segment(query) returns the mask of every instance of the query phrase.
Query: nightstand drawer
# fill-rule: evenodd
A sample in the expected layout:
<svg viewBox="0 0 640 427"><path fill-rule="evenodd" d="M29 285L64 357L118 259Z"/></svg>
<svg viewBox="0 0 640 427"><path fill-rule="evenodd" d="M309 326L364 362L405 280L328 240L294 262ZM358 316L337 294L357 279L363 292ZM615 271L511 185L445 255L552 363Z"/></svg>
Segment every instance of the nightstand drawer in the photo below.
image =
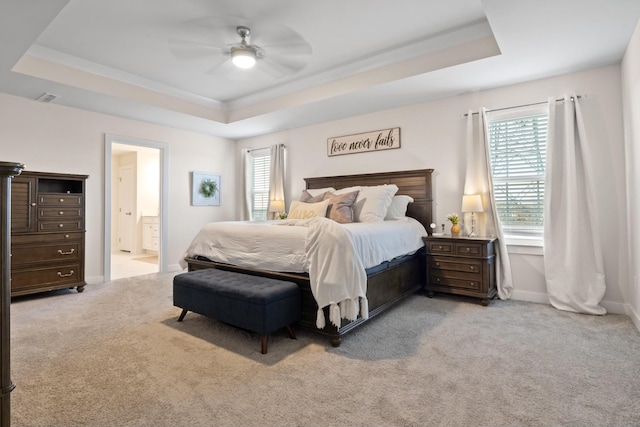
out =
<svg viewBox="0 0 640 427"><path fill-rule="evenodd" d="M449 258L439 257L432 257L430 260L431 269L447 270L463 272L475 273L479 274L482 270L483 261L468 259Z"/></svg>
<svg viewBox="0 0 640 427"><path fill-rule="evenodd" d="M450 242L433 242L429 241L428 244L429 253L436 254L452 254L454 250L454 244Z"/></svg>
<svg viewBox="0 0 640 427"><path fill-rule="evenodd" d="M436 274L432 274L432 282L433 286L445 286L453 288L459 288L478 291L481 290L482 284L480 277L475 280L471 279L457 278L442 276Z"/></svg>
<svg viewBox="0 0 640 427"><path fill-rule="evenodd" d="M483 249L484 245L477 243L473 243L466 242L462 243L454 243L454 254L459 255L475 256L479 256L483 254Z"/></svg>

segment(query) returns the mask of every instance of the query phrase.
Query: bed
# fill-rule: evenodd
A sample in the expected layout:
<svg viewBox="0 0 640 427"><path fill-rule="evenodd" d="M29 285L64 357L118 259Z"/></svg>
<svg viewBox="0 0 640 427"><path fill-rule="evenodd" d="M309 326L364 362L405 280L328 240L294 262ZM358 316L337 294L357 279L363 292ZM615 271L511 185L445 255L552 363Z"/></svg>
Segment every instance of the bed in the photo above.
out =
<svg viewBox="0 0 640 427"><path fill-rule="evenodd" d="M331 344L335 347L339 346L344 335L387 310L400 301L418 291L425 284L424 248L366 269L366 299L368 303L368 316L358 316L353 320L341 319L338 326L327 321L323 328L318 328L318 314L323 310L319 310L308 273L297 271L277 271L215 261L192 252L183 259L189 271L210 268L216 268L291 281L300 286L302 293L302 318L299 325L329 337ZM306 189L311 190L332 187L338 190L356 186L375 186L394 183L398 188L396 195L409 195L414 201L407 206L406 215L420 223L427 232L431 232L430 225L432 221L432 169L323 177L305 178ZM327 319L331 318L330 307L324 307L324 315Z"/></svg>

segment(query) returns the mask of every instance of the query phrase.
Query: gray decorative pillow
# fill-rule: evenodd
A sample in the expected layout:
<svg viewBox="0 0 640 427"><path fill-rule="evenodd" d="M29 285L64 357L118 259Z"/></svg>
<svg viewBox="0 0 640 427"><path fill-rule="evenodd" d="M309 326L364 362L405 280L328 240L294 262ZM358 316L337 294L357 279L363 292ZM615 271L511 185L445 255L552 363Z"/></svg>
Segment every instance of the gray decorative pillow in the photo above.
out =
<svg viewBox="0 0 640 427"><path fill-rule="evenodd" d="M353 206L360 191L354 191L344 194L338 195L328 192L324 194L324 199L329 201L329 205L327 209L327 217L339 223L350 223L354 222Z"/></svg>
<svg viewBox="0 0 640 427"><path fill-rule="evenodd" d="M308 190L303 190L301 196L299 200L302 202L307 203L314 203L319 202L325 200L324 195L325 197L326 192L324 192L318 195L314 196L311 195Z"/></svg>

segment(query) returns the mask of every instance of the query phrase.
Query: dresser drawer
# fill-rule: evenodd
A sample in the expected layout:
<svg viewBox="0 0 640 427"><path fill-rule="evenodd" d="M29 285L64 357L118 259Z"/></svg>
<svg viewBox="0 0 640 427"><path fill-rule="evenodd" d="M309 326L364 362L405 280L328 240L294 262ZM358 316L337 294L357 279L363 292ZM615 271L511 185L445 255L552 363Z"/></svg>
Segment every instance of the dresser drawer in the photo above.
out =
<svg viewBox="0 0 640 427"><path fill-rule="evenodd" d="M55 219L62 218L66 219L75 218L77 219L82 217L82 208L76 208L64 206L56 208L42 208L38 209L38 219Z"/></svg>
<svg viewBox="0 0 640 427"><path fill-rule="evenodd" d="M72 242L68 243L50 245L28 246L21 246L13 247L11 251L11 261L12 267L16 267L27 264L33 265L36 262L48 262L52 261L65 262L69 261L74 262L78 261L81 253L81 242Z"/></svg>
<svg viewBox="0 0 640 427"><path fill-rule="evenodd" d="M73 231L84 230L84 225L82 219L70 220L66 219L62 219L59 221L38 221L38 231L46 232L61 231L67 231L65 230Z"/></svg>
<svg viewBox="0 0 640 427"><path fill-rule="evenodd" d="M432 272L431 279L431 285L435 287L442 286L450 288L456 288L479 291L482 289L482 281L480 277L474 278L458 278L439 275L436 273Z"/></svg>
<svg viewBox="0 0 640 427"><path fill-rule="evenodd" d="M38 194L38 206L56 206L81 207L83 204L83 196L79 195L69 194Z"/></svg>
<svg viewBox="0 0 640 427"><path fill-rule="evenodd" d="M83 232L60 232L58 233L50 233L28 234L18 234L12 235L11 240L12 247L25 244L43 244L57 242L82 241L84 234Z"/></svg>
<svg viewBox="0 0 640 427"><path fill-rule="evenodd" d="M74 284L84 280L79 262L51 267L38 267L20 268L12 269L11 276L11 289L13 293L33 287L41 288L44 292L48 286L54 287L66 284Z"/></svg>

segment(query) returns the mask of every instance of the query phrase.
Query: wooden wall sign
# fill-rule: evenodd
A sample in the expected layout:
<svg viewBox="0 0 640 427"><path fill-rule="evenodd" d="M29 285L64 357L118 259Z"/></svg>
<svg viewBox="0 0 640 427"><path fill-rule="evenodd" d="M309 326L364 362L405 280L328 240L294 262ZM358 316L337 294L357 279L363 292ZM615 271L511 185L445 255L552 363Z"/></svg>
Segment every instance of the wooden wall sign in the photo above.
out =
<svg viewBox="0 0 640 427"><path fill-rule="evenodd" d="M328 138L327 143L327 152L328 156L333 156L356 153L386 150L391 149L400 148L400 128L391 128L389 129L381 130L358 134Z"/></svg>

